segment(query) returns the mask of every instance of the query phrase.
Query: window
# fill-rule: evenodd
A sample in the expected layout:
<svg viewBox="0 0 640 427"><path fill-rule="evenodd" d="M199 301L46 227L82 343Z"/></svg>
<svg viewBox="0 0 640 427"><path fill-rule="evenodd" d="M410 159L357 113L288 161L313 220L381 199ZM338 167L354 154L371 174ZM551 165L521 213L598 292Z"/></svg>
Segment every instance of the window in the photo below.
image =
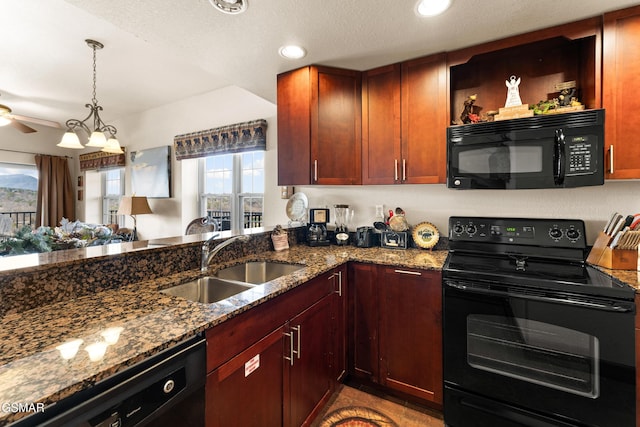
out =
<svg viewBox="0 0 640 427"><path fill-rule="evenodd" d="M117 169L111 169L101 172L102 176L102 184L103 204L102 209L103 223L106 224L116 223L120 226L124 226L124 220L122 216L118 216L117 212L121 198L124 193L124 168L119 168Z"/></svg>
<svg viewBox="0 0 640 427"><path fill-rule="evenodd" d="M201 211L203 216L210 216L219 221L223 229L237 229L258 227L262 226L262 219L264 196L264 151L256 151L237 154L229 154L205 157L200 162L202 182L201 201Z"/></svg>
<svg viewBox="0 0 640 427"><path fill-rule="evenodd" d="M35 228L36 219L38 180L38 173L35 165L29 165L6 163L0 163L0 214L10 217L13 227L19 228L25 225L33 225ZM11 230L5 230L7 233Z"/></svg>

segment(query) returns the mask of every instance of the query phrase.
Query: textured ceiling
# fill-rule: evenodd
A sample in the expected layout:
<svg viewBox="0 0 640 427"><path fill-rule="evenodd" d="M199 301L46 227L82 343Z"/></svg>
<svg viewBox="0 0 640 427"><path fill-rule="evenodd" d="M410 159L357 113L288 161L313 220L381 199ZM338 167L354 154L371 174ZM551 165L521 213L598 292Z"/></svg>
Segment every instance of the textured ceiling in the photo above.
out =
<svg viewBox="0 0 640 427"><path fill-rule="evenodd" d="M205 0L4 0L0 23L0 104L10 105L14 113L63 122L70 117L82 118L86 113L84 106L91 98L91 51L84 43L85 38L100 40L106 47L98 53L98 99L105 110L103 118L109 120L230 85L241 87L275 103L276 73L313 63L363 70L432 53L454 49L579 19L640 3L627 0L539 0L535 2L510 0L454 0L451 8L440 17L420 18L414 14L415 0L249 0L249 9L242 15L226 15L217 11ZM305 59L290 61L277 56L278 47L291 43L300 43L310 52Z"/></svg>

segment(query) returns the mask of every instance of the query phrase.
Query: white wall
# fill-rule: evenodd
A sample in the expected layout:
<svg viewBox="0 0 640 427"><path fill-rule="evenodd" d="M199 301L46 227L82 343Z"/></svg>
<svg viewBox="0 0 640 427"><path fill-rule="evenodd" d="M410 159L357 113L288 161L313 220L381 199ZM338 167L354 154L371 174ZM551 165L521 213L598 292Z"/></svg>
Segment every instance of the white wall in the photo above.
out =
<svg viewBox="0 0 640 427"><path fill-rule="evenodd" d="M358 225L372 225L376 204L385 204L385 211L399 207L404 208L409 224L414 225L423 221L432 222L445 236L448 229L448 217L455 215L560 218L583 219L587 226L587 237L589 244L593 242L613 211L629 214L640 212L640 180L632 181L606 181L604 186L569 189L529 190L457 190L447 189L445 185L424 185L312 187L297 187L296 191L303 191L309 199L310 207L332 207L337 203L347 203L355 209L354 222ZM334 218L332 210L331 214L332 222Z"/></svg>

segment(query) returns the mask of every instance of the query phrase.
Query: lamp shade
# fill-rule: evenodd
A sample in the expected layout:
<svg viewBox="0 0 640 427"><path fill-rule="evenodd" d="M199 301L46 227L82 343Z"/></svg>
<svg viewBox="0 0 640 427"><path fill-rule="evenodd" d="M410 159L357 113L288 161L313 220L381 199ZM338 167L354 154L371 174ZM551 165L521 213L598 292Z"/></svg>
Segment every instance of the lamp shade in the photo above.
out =
<svg viewBox="0 0 640 427"><path fill-rule="evenodd" d="M66 131L63 136L60 143L57 144L58 147L67 148L80 149L84 148L80 142L78 136L72 131Z"/></svg>
<svg viewBox="0 0 640 427"><path fill-rule="evenodd" d="M121 200L117 213L119 215L130 215L149 214L153 213L148 204L147 197L143 196L124 196Z"/></svg>

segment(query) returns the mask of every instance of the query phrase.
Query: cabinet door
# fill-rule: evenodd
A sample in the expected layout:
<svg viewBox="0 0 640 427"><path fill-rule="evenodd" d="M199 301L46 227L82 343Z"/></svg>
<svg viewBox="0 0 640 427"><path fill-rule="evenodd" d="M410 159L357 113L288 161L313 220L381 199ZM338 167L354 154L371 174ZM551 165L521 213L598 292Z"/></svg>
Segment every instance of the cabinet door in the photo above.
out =
<svg viewBox="0 0 640 427"><path fill-rule="evenodd" d="M294 185L311 184L311 123L310 119L311 99L311 90L310 85L311 67L306 67L277 75L277 98L278 158L278 185Z"/></svg>
<svg viewBox="0 0 640 427"><path fill-rule="evenodd" d="M447 114L446 58L444 54L439 54L402 63L401 91L402 109L402 160L400 166L400 178L403 183L416 184L445 183L446 177L446 142Z"/></svg>
<svg viewBox="0 0 640 427"><path fill-rule="evenodd" d="M348 342L348 361L350 373L359 378L370 381L377 382L379 369L378 360L378 301L376 277L376 266L371 264L361 264L351 263L349 267L349 285L348 292L349 310L348 329L349 333Z"/></svg>
<svg viewBox="0 0 640 427"><path fill-rule="evenodd" d="M331 391L331 376L329 366L330 324L330 315L332 296L327 296L291 320L288 325L289 339L292 360L289 366L289 398L285 400L285 414L289 413L288 426L301 426L310 415L315 415L329 398ZM287 400L290 406L287 411Z"/></svg>
<svg viewBox="0 0 640 427"><path fill-rule="evenodd" d="M363 76L362 95L362 162L363 184L387 184L400 183L400 166L402 162L400 148L401 129L400 122L400 64L394 64L365 72Z"/></svg>
<svg viewBox="0 0 640 427"><path fill-rule="evenodd" d="M361 172L361 77L360 72L327 67L310 66L277 75L278 138L278 185L325 184L358 184L362 183Z"/></svg>
<svg viewBox="0 0 640 427"><path fill-rule="evenodd" d="M434 271L410 270L390 267L379 267L380 314L380 345L381 375L383 384L390 388L398 390L438 404L442 404L442 292L440 272Z"/></svg>
<svg viewBox="0 0 640 427"><path fill-rule="evenodd" d="M361 184L361 77L360 72L323 67L311 67L311 136L312 184Z"/></svg>
<svg viewBox="0 0 640 427"><path fill-rule="evenodd" d="M347 273L346 266L341 266L335 270L331 276L333 284L334 293L332 297L331 322L332 326L332 341L330 349L331 353L331 365L332 379L339 382L343 379L346 373L347 366L346 359L346 350L347 330L346 326L347 300Z"/></svg>
<svg viewBox="0 0 640 427"><path fill-rule="evenodd" d="M640 6L604 14L603 51L603 105L606 110L605 127L605 142L608 155L606 161L606 179L621 179L640 178L640 146L637 142L637 136L640 132L640 122L634 118L633 114L640 110L640 98L636 95L640 89L640 81L637 74L640 69Z"/></svg>
<svg viewBox="0 0 640 427"><path fill-rule="evenodd" d="M206 427L249 426L261 427L266 426L283 426L282 402L284 397L283 388L283 375L284 365L283 354L284 328L279 328L240 354L211 372L207 377L206 390Z"/></svg>

